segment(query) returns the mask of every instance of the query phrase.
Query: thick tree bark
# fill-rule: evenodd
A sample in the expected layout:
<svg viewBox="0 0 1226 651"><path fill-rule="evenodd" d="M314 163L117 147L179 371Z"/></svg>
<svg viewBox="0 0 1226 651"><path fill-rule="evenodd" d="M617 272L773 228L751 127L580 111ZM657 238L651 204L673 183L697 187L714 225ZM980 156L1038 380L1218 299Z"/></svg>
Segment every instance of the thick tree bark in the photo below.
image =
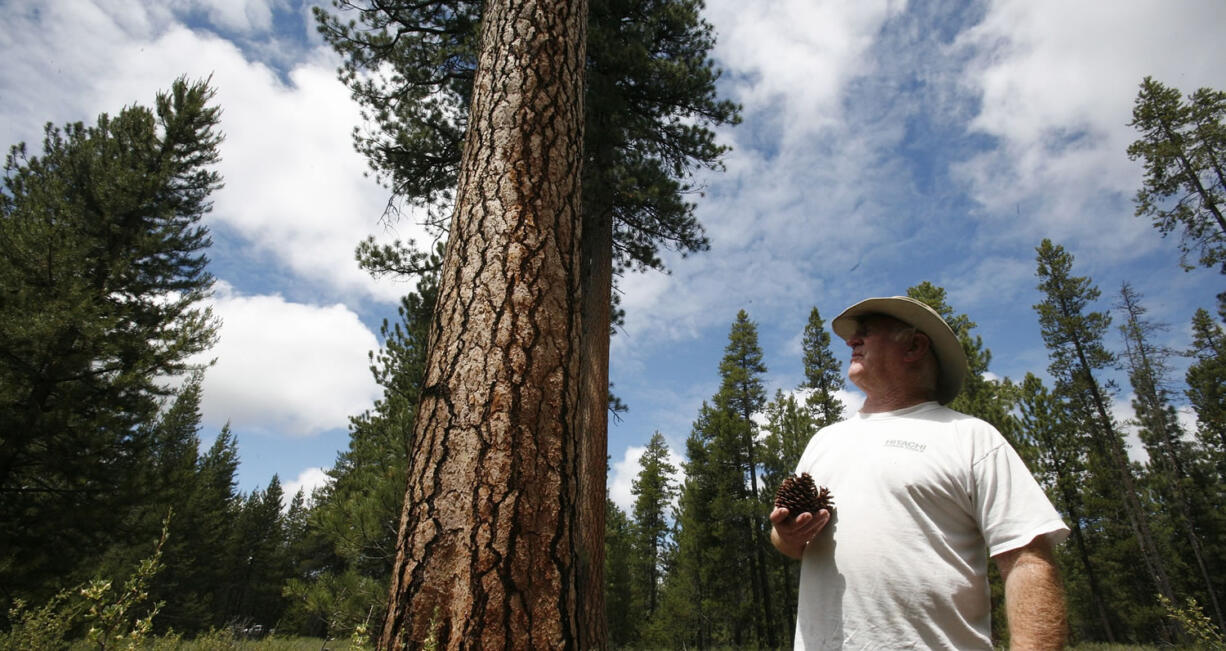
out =
<svg viewBox="0 0 1226 651"><path fill-rule="evenodd" d="M580 304L580 188L586 0L498 0L487 3L482 28L482 44L450 238L444 261L422 395L414 428L407 490L381 648L567 648L604 646L581 629L590 619L591 572L583 570L580 555L585 546L578 510L584 463L578 435Z"/></svg>

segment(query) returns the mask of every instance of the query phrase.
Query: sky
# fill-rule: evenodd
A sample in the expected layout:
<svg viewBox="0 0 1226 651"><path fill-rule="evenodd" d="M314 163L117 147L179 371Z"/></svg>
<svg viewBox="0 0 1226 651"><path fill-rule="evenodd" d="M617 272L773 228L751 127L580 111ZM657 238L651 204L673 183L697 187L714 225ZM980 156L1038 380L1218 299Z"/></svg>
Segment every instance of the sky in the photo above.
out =
<svg viewBox="0 0 1226 651"><path fill-rule="evenodd" d="M992 356L991 374L1019 380L1029 371L1045 377L1048 361L1036 317L1035 246L1048 237L1074 255L1073 274L1090 277L1103 293L1094 310L1112 310L1124 281L1134 286L1168 346L1187 349L1194 310L1213 309L1224 278L1213 271L1180 269L1177 235L1165 238L1133 212L1142 167L1125 155L1136 134L1128 125L1139 82L1146 74L1187 94L1200 87L1226 89L1226 4L1212 0L1080 2L1021 0L977 2L707 0L705 17L716 30L720 94L741 104L743 122L716 132L730 150L723 171L700 174L696 213L711 242L710 252L663 258L670 272L630 273L617 281L627 319L612 341L611 382L630 410L610 424L610 496L626 509L639 455L654 432L663 433L677 462L700 406L719 389L718 367L733 320L742 308L757 325L770 395L802 383L801 335L813 306L827 320L862 297L898 295L926 280L944 288L954 312L968 314ZM4 3L0 29L0 147L25 142L36 155L45 123L87 122L134 104L148 105L178 77L210 78L221 110L223 188L213 195L211 267L218 282L210 302L223 323L203 388L201 441L206 447L227 422L238 439L240 491L263 489L275 473L289 493L317 486L348 442L347 419L371 407L381 393L367 367L384 319L393 319L409 281L369 278L353 260L360 240L427 239L414 219L382 220L389 193L371 178L350 137L361 115L336 75L339 59L315 32L310 3L297 0L51 0ZM1129 417L1127 380L1117 370L1116 414ZM853 410L863 399L852 388L843 397ZM1106 343L1122 349L1114 327Z"/></svg>

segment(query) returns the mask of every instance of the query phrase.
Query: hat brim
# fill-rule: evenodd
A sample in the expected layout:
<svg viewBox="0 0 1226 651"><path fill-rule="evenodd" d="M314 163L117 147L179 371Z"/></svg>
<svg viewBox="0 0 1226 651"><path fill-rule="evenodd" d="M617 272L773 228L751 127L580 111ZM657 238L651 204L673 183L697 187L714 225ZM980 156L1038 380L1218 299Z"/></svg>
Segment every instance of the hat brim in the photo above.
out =
<svg viewBox="0 0 1226 651"><path fill-rule="evenodd" d="M940 315L928 305L910 297L896 296L865 299L847 308L831 321L831 327L837 335L846 340L854 336L860 318L875 314L888 316L914 327L930 339L938 364L938 382L936 398L940 404L946 404L954 399L960 392L968 372L968 361L959 339Z"/></svg>

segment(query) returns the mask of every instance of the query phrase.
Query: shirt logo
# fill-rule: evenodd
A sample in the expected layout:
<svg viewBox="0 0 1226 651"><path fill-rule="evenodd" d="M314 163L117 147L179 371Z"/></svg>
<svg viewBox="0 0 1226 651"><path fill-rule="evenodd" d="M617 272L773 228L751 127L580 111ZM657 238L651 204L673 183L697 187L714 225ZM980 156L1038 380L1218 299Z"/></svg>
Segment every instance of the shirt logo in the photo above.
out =
<svg viewBox="0 0 1226 651"><path fill-rule="evenodd" d="M894 439L884 441L884 446L887 447L901 448L916 452L922 452L926 449L926 445L917 442Z"/></svg>

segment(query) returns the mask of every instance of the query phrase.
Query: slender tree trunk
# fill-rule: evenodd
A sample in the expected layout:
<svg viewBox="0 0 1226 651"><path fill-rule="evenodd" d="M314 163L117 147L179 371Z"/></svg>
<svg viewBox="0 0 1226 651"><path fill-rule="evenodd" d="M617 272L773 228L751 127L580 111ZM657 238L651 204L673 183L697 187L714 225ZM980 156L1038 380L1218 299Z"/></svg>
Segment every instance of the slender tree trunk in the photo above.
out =
<svg viewBox="0 0 1226 651"><path fill-rule="evenodd" d="M580 560L583 583L589 589L585 599L592 606L584 610L587 619L582 624L581 649L599 648L607 638L607 621L604 606L604 551L607 468L607 435L609 400L608 383L611 309L613 233L611 209L598 200L596 208L584 210L581 250L582 324L580 338L580 388L578 409L579 491Z"/></svg>
<svg viewBox="0 0 1226 651"><path fill-rule="evenodd" d="M754 551L752 582L755 594L760 600L761 607L755 618L758 622L758 643L765 643L768 648L778 648L770 588L767 581L765 550L769 544L763 531L765 518L751 518L752 544ZM746 450L752 495L748 498L755 505L759 497L757 463L754 452L753 422L748 415L743 415L746 425L749 429L746 436L747 442Z"/></svg>
<svg viewBox="0 0 1226 651"><path fill-rule="evenodd" d="M482 26L482 44L450 238L443 266L421 399L414 425L405 504L380 648L552 648L603 647L604 639L581 629L593 619L590 595L601 589L583 584L592 577L580 558L586 545L577 514L583 462L578 437L580 297L580 188L586 0L493 0L486 5Z"/></svg>

